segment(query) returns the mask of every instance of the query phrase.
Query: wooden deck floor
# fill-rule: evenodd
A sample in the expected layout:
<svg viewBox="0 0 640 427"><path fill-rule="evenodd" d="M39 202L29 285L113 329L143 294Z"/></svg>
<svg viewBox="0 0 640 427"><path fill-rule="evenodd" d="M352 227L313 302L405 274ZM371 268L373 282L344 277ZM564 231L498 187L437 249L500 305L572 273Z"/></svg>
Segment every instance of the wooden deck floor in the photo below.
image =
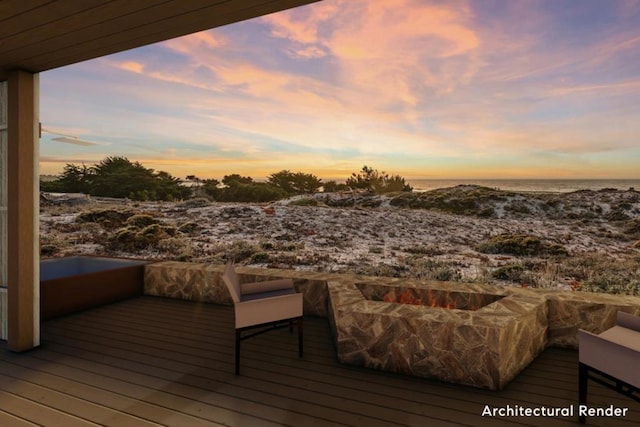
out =
<svg viewBox="0 0 640 427"><path fill-rule="evenodd" d="M42 347L26 353L14 354L0 347L0 426L82 426L101 425L124 426L259 426L278 425L301 426L373 426L404 425L419 426L478 425L497 426L520 425L568 426L577 424L577 418L489 418L480 416L485 406L567 407L575 403L577 352L554 349L547 350L502 392L493 392L341 365L337 361L326 319L305 318L305 357L297 359L296 339L285 330L274 331L243 343L241 376L233 376L233 308L150 297L142 297L46 322L42 328ZM640 404L591 383L591 401L604 405L613 404L631 409L627 418L591 418L588 426L632 426L640 424Z"/></svg>

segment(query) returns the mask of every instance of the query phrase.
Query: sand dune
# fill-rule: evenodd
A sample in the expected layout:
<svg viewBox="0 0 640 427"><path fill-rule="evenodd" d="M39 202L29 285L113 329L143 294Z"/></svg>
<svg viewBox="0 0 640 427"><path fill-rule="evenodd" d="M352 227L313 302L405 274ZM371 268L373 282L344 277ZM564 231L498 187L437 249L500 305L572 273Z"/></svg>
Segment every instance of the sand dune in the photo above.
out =
<svg viewBox="0 0 640 427"><path fill-rule="evenodd" d="M640 294L640 193L636 191L603 190L556 194L520 194L473 186L459 186L430 192L383 196L360 194L318 194L311 197L299 197L270 204L236 204L207 202L200 199L179 203L130 203L95 200L86 204L70 206L64 203L43 206L41 215L43 255L60 256L79 253L106 254L154 259L179 259L202 262L220 262L230 258L247 265L436 279ZM120 218L88 217L83 212L110 212L121 212Z"/></svg>

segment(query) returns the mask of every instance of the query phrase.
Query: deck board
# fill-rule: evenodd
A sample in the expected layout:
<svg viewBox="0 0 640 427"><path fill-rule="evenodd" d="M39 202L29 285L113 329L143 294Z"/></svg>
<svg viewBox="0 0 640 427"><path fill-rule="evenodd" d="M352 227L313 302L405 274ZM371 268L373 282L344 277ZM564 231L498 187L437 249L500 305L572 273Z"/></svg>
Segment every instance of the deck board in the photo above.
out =
<svg viewBox="0 0 640 427"><path fill-rule="evenodd" d="M542 406L565 407L575 403L577 392L577 352L555 349L547 349L503 391L496 392L338 364L326 318L305 318L305 357L298 359L296 334L278 330L243 342L240 377L233 374L233 308L151 297L141 297L45 322L42 327L42 346L25 354L15 354L0 348L0 425L28 425L207 426L338 425L369 426L478 425L567 426L576 425L577 418L484 418L480 416L485 405L536 407ZM631 413L624 419L591 418L588 425L630 427L640 423L640 404L590 382L590 400L596 404L612 404L630 408Z"/></svg>

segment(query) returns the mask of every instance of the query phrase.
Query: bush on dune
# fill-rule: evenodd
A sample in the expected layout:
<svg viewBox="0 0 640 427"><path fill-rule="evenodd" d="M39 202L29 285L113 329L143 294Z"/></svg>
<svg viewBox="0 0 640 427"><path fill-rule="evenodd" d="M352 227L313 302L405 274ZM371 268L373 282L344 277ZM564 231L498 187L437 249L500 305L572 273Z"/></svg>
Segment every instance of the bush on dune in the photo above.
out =
<svg viewBox="0 0 640 427"><path fill-rule="evenodd" d="M107 209L97 209L84 212L81 213L77 216L76 221L82 223L97 223L106 228L114 228L122 226L129 218L135 215L135 212L128 210L121 210L109 208Z"/></svg>
<svg viewBox="0 0 640 427"><path fill-rule="evenodd" d="M367 190L379 194L397 192L410 192L414 189L406 182L404 178L398 175L391 175L391 176L383 171L381 172L365 165L359 173L353 173L351 177L347 179L346 184L350 188Z"/></svg>
<svg viewBox="0 0 640 427"><path fill-rule="evenodd" d="M322 185L322 181L314 175L300 172L293 173L288 170L284 170L270 175L267 182L271 185L281 190L287 195L311 194L316 192Z"/></svg>
<svg viewBox="0 0 640 427"><path fill-rule="evenodd" d="M563 246L546 242L539 238L539 237L521 234L509 234L507 233L492 237L487 241L478 244L475 248L478 252L493 254L506 254L520 256L537 256L560 255L568 255L568 251Z"/></svg>
<svg viewBox="0 0 640 427"><path fill-rule="evenodd" d="M128 198L135 200L174 200L188 197L192 192L190 188L182 186L180 180L163 171L156 171L146 168L138 162L131 162L125 157L114 156L106 158L96 165L91 167L68 164L64 167L63 173L58 179L48 182L41 182L41 190L46 191L68 192L72 193L79 192L103 197Z"/></svg>
<svg viewBox="0 0 640 427"><path fill-rule="evenodd" d="M509 193L482 186L470 185L439 189L416 194L401 194L394 197L390 202L391 206L419 209L432 209L454 214L484 217L490 217L494 216L494 206L496 202L502 202L506 200Z"/></svg>

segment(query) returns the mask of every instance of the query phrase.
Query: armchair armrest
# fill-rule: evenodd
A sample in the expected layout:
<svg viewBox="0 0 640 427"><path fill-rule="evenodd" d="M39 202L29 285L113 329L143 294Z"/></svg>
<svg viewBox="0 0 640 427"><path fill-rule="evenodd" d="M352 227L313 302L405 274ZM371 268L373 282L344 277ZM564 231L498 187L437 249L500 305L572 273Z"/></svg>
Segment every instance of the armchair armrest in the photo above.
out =
<svg viewBox="0 0 640 427"><path fill-rule="evenodd" d="M636 369L640 361L640 352L631 346L627 346L622 344L584 330L578 330L579 352L579 360L580 362L636 387L640 387L640 370ZM636 331L631 331L634 337L637 333L637 340L640 340L640 332Z"/></svg>

